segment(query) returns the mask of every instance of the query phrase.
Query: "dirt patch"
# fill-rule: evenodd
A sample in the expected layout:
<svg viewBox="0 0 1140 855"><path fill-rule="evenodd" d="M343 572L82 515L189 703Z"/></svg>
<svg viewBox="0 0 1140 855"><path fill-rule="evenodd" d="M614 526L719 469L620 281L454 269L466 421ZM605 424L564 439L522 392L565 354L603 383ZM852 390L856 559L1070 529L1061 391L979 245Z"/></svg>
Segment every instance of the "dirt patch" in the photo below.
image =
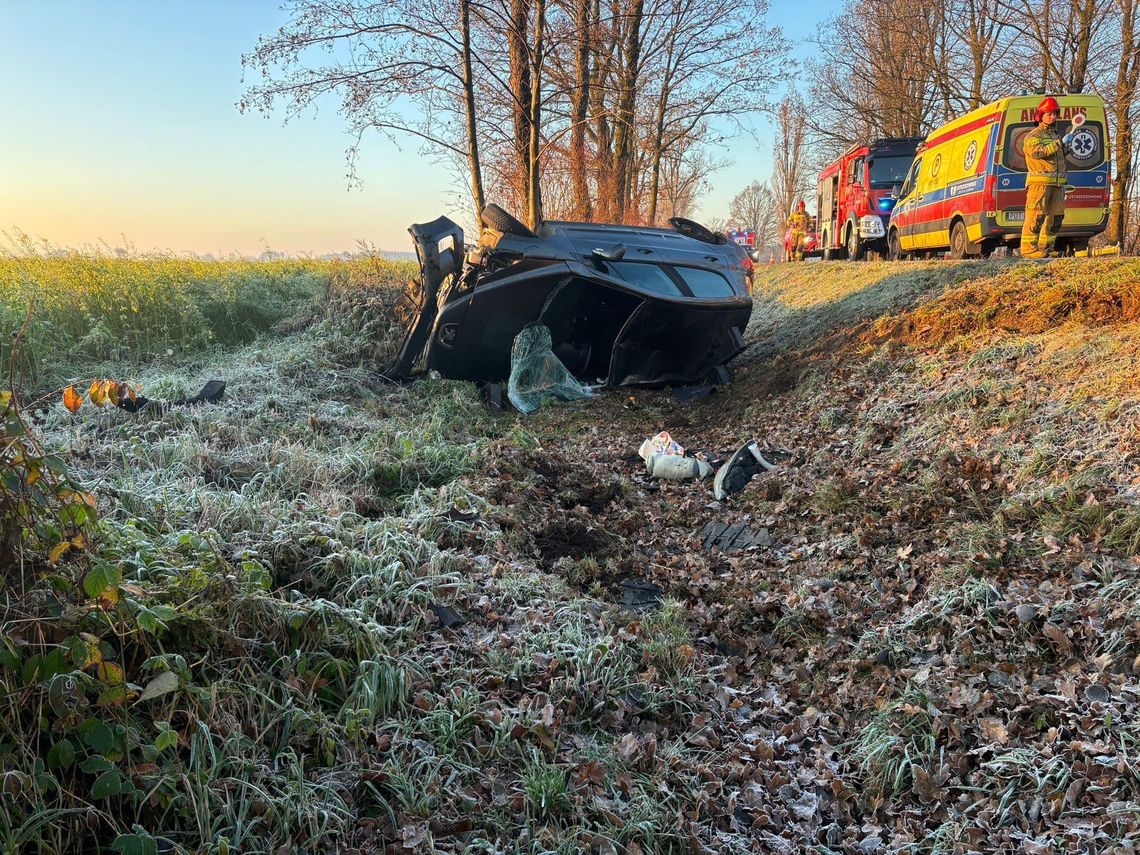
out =
<svg viewBox="0 0 1140 855"><path fill-rule="evenodd" d="M545 560L552 561L566 557L578 559L589 556L597 558L607 557L615 553L618 547L617 539L605 531L573 518L556 520L544 528L534 537L535 545Z"/></svg>
<svg viewBox="0 0 1140 855"><path fill-rule="evenodd" d="M1020 266L995 277L966 283L909 312L881 319L862 335L863 342L880 343L891 339L919 346L940 346L954 339L982 331L1010 334L1036 335L1069 323L1095 327L1140 321L1140 282L1135 276L1121 272L1119 263L1110 270L1091 262L1071 261L1046 265ZM1069 269L1080 262L1080 269Z"/></svg>
<svg viewBox="0 0 1140 855"><path fill-rule="evenodd" d="M536 455L529 455L520 462L541 477L544 490L558 506L566 510L580 506L592 514L600 513L622 494L621 486L614 478L600 479L595 473L584 467L575 467L557 463Z"/></svg>

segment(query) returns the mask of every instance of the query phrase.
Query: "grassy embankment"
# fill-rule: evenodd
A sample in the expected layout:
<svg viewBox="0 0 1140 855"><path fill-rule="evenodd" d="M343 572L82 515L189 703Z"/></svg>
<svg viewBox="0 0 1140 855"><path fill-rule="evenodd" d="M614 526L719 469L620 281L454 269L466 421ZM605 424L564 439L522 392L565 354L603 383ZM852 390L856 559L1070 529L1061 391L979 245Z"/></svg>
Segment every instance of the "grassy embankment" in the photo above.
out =
<svg viewBox="0 0 1140 855"><path fill-rule="evenodd" d="M612 409L627 438L663 427L688 446L726 451L753 435L783 466L722 506L710 505L707 491L665 484L634 507L612 508L595 522L604 529L638 531L637 553L650 559L643 572L685 603L696 634L727 652L725 679L752 713L751 734L772 747L764 762L744 766L760 789L739 791L747 801L737 820L753 829L761 851L855 851L1127 851L1140 838L1140 691L1140 493L1136 441L1140 433L1140 261L1074 260L1044 264L1016 262L773 266L758 271L751 355L732 386L703 405L684 407L641 395L635 409ZM769 528L771 547L729 556L702 553L691 533L709 519ZM611 438L598 455L607 467L631 469ZM551 436L575 432L575 416L567 415Z"/></svg>
<svg viewBox="0 0 1140 855"><path fill-rule="evenodd" d="M430 380L404 390L382 384L374 371L392 345L393 269L313 274L330 292L288 326L245 347L194 349L152 364L129 355L145 391L177 395L216 375L230 382L225 405L144 416L55 408L42 416L44 438L100 496L98 540L90 555L9 571L1 664L0 757L5 772L0 844L69 852L96 841L249 852L359 847L363 851L575 852L754 851L1104 851L1136 841L1140 778L1136 724L1140 529L1133 447L1140 423L1135 366L1138 262L1114 261L772 266L759 271L751 350L735 384L704 403L677 406L661 393L616 394L524 418L489 414L470 385ZM703 485L649 482L631 455L643 437L665 427L689 447L728 451L750 434L780 454L781 469L717 507ZM709 518L769 528L771 547L727 556L703 551L693 534ZM639 617L614 605L626 578L658 582L674 603ZM35 364L52 382L97 373L59 348ZM122 703L115 666L138 688L171 671L164 695ZM116 598L89 596L79 584L94 571L115 582ZM441 605L453 606L466 623L445 630Z"/></svg>
<svg viewBox="0 0 1140 855"><path fill-rule="evenodd" d="M74 417L57 403L36 415L39 434L98 499L99 518L89 551L68 550L54 566L41 553L6 571L0 655L0 761L6 794L0 812L0 849L70 852L114 845L121 851L265 852L363 849L572 852L591 845L658 852L686 850L691 833L711 840L719 810L701 792L722 762L712 747L683 739L701 705L693 651L681 611L669 606L639 620L577 593L543 569L580 548L559 529L529 529L511 506L543 480L525 421L488 414L471 385L427 380L405 390L385 384L376 372L396 343L392 308L406 265L239 265L78 259L6 262L7 317L23 316L15 295L38 294L27 358L35 390L96 375L138 381L148 397L177 398L215 377L228 381L222 405L134 415L84 406ZM583 500L605 502L623 492L623 480L612 477ZM457 606L466 624L457 631L440 626L443 605ZM254 307L282 309L223 337ZM110 329L109 350L93 349L85 328ZM569 484L558 500L572 508L580 497ZM75 314L86 318L76 329L55 325ZM746 836L726 833L726 845L744 848Z"/></svg>

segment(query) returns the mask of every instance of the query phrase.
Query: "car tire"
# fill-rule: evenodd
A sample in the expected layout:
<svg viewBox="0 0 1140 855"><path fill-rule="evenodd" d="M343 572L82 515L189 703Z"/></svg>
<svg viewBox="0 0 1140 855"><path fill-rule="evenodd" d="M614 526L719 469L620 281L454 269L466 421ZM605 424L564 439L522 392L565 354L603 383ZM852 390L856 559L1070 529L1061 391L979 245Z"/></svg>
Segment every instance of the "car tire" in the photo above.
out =
<svg viewBox="0 0 1140 855"><path fill-rule="evenodd" d="M960 220L956 220L951 228L949 238L949 248L948 257L952 260L962 260L968 257L969 242L965 224Z"/></svg>
<svg viewBox="0 0 1140 855"><path fill-rule="evenodd" d="M888 237L888 258L892 261L899 261L906 258L905 254L901 251L901 246L899 236L897 229L892 229Z"/></svg>
<svg viewBox="0 0 1140 855"><path fill-rule="evenodd" d="M483 225L508 235L531 238L537 238L536 233L501 207L493 203L486 204L480 214L480 220Z"/></svg>
<svg viewBox="0 0 1140 855"><path fill-rule="evenodd" d="M862 260L865 248L859 239L858 231L852 225L848 230L846 245L846 253L849 260L856 261Z"/></svg>

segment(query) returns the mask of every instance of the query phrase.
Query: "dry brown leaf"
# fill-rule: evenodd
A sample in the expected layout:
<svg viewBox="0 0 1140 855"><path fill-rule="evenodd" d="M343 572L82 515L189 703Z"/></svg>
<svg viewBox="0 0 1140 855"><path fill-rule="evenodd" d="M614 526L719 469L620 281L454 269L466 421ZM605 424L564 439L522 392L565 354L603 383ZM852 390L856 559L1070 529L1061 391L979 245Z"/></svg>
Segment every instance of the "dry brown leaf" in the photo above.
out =
<svg viewBox="0 0 1140 855"><path fill-rule="evenodd" d="M1008 743L1009 737L1007 729L1001 720L993 717L986 717L981 719L979 723L981 732L984 739L989 742L1004 745Z"/></svg>
<svg viewBox="0 0 1140 855"><path fill-rule="evenodd" d="M1043 625L1042 630L1047 637L1053 642L1059 652L1063 653L1071 650L1072 644L1064 629L1058 625L1048 622Z"/></svg>

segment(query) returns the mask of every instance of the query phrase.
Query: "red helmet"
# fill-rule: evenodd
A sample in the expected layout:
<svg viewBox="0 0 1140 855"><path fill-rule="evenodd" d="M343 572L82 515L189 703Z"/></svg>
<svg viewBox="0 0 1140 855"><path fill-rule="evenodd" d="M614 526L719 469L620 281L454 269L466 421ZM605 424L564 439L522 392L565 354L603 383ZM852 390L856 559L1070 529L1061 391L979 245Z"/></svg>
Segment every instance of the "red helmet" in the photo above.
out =
<svg viewBox="0 0 1140 855"><path fill-rule="evenodd" d="M1045 112L1060 112L1059 104L1054 97L1048 96L1041 101L1036 108L1035 113L1035 120L1040 121Z"/></svg>
<svg viewBox="0 0 1140 855"><path fill-rule="evenodd" d="M797 210L806 210L806 204L803 199L799 199L796 206Z"/></svg>

